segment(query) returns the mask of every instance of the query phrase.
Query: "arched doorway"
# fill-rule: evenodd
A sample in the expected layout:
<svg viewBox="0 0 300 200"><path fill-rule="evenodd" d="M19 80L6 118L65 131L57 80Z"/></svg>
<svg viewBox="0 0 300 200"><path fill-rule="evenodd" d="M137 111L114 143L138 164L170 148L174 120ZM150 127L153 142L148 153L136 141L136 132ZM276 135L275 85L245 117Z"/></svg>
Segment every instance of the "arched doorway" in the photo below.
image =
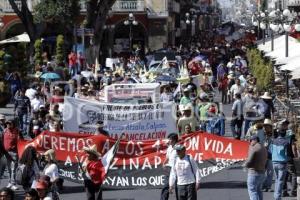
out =
<svg viewBox="0 0 300 200"><path fill-rule="evenodd" d="M117 24L116 25L114 31L113 44L113 52L119 54L129 54L131 48L133 51L139 48L141 49L141 53L144 54L145 47L147 44L147 31L144 25L140 22L139 21L137 25L132 25L132 33L131 31L132 37L132 45L130 49L130 27L130 25L126 25L125 26L124 21L121 22Z"/></svg>
<svg viewBox="0 0 300 200"><path fill-rule="evenodd" d="M10 38L15 36L18 35L23 34L25 31L25 29L22 23L16 23L14 24L9 27L8 28L6 32L4 37L6 38Z"/></svg>

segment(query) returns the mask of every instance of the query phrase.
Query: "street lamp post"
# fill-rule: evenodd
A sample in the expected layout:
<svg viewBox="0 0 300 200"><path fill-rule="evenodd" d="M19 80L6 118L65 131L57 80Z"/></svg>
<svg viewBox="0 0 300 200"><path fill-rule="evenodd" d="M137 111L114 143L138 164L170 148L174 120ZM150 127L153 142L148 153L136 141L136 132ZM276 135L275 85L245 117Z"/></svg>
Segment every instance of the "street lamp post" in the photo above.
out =
<svg viewBox="0 0 300 200"><path fill-rule="evenodd" d="M132 43L133 37L132 30L133 26L139 25L138 24L138 22L136 21L134 16L133 13L129 13L128 18L128 19L124 21L124 25L129 26L129 48L131 53L132 51Z"/></svg>
<svg viewBox="0 0 300 200"><path fill-rule="evenodd" d="M292 13L287 9L286 9L282 12L279 11L281 10L272 11L269 15L269 16L271 19L272 23L270 26L272 32L278 32L279 30L280 29L285 31L285 57L288 57L289 55L289 45L288 41L289 33L290 32L292 23L295 22L295 19ZM295 27L296 31L300 31L300 24L295 24ZM273 43L271 47L273 51L274 48Z"/></svg>
<svg viewBox="0 0 300 200"><path fill-rule="evenodd" d="M185 22L187 26L186 25L186 30L187 42L189 43L193 35L193 25L195 25L195 20L197 17L197 15L192 15L192 17L190 13L186 13L185 15L186 19ZM189 30L190 28L190 32Z"/></svg>

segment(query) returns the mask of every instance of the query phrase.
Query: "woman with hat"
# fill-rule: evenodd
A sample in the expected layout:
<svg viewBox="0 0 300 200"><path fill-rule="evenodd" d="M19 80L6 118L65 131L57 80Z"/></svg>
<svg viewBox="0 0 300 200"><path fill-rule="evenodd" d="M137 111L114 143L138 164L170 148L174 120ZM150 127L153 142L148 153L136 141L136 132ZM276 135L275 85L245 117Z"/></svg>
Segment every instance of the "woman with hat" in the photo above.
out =
<svg viewBox="0 0 300 200"><path fill-rule="evenodd" d="M101 154L97 151L97 147L98 146L94 145L90 147L85 147L82 149L86 152L87 156L87 161L83 164L82 169L84 173L84 184L86 192L87 198L87 200L102 200L102 191L101 186L105 178L105 171L103 165L101 161Z"/></svg>
<svg viewBox="0 0 300 200"><path fill-rule="evenodd" d="M274 106L271 95L270 96L269 92L265 92L263 96L261 96L262 101L263 100L262 104L263 102L264 110L264 117L270 119L272 119L272 114L273 114L275 109Z"/></svg>
<svg viewBox="0 0 300 200"><path fill-rule="evenodd" d="M267 192L271 189L272 185L273 175L274 172L273 167L272 160L270 155L268 155L268 158L266 166L266 176L265 180L263 184L263 189L266 193ZM269 149L272 142L274 138L273 133L273 124L271 119L265 119L263 125L264 130L265 134L265 142L264 147L265 145L266 149Z"/></svg>
<svg viewBox="0 0 300 200"><path fill-rule="evenodd" d="M58 167L56 161L56 155L54 150L53 149L49 149L43 154L46 164L43 170L42 174L50 177L50 181L53 183L55 183L59 178Z"/></svg>

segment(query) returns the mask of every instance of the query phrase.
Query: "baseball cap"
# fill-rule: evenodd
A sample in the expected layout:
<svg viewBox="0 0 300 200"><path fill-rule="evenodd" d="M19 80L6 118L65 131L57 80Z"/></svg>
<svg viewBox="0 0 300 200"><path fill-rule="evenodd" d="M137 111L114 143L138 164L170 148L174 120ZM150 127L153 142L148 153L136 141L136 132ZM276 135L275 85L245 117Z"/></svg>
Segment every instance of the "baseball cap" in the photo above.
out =
<svg viewBox="0 0 300 200"><path fill-rule="evenodd" d="M174 148L176 151L180 151L185 149L185 146L180 144L176 144L174 147Z"/></svg>

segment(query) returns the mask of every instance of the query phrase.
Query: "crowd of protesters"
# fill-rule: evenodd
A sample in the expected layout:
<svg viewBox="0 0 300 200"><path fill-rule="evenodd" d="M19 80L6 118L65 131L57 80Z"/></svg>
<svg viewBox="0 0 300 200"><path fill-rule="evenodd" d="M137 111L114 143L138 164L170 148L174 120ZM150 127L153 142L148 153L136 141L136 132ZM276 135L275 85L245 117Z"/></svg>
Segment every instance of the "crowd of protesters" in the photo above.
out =
<svg viewBox="0 0 300 200"><path fill-rule="evenodd" d="M267 90L263 95L256 90L256 79L250 72L247 65L244 43L234 43L228 44L211 34L207 34L189 47L165 47L163 51L170 51L181 57L181 61L188 72L189 81L185 84L172 83L162 84L160 98L161 102L174 102L178 104L177 134L169 136L171 142L169 152L167 165L170 169L170 176L169 187L162 192L162 199L168 199L168 193L176 190L179 199L196 199L196 191L199 187L200 178L194 161L185 154L185 147L176 144L183 134L188 134L198 130L222 136L230 132L232 137L239 140L243 139L251 141L249 156L244 165L249 169L247 182L250 199L262 199L262 187L266 192L271 190L273 176L275 175L275 182L274 199L279 200L283 196L296 196L296 178L293 158L298 157L294 136L287 120L276 122L274 116L275 109L273 103L273 98ZM152 53L147 51L145 57L138 52L126 58L118 57L119 62L110 68L103 65L85 63L84 56L71 52L68 57L68 73L58 72L51 62L43 64L38 70L37 75L54 72L60 75L68 84L53 85L49 82L38 78L28 87L22 81L16 72L8 74L14 108L14 120L7 119L6 115L0 115L1 151L0 176L5 177L5 166L7 166L9 182L6 188L1 189L0 197L6 199L14 199L14 192L20 184L26 192L25 199L59 199L59 193L62 188L63 180L59 178L58 168L53 150L41 153L29 146L22 155L18 155L17 143L21 139L31 140L45 130L56 132L63 130L62 113L65 95L99 102L105 86L113 84L141 83L152 82L153 78L146 63L150 62L146 58ZM84 183L87 188L88 199L101 199L102 195L99 180ZM93 150L87 150L90 160L87 171L94 170L99 158ZM18 173L21 167L30 173L23 183L17 183ZM178 165L190 166L185 178L177 175L180 174ZM226 117L221 105L232 104L231 115ZM103 128L103 122L98 122L97 127L97 134L110 135ZM292 189L288 195L287 183L290 179L287 177L291 177ZM204 55L204 59L199 62L192 62L198 55ZM195 81L198 74L202 75L201 84L196 85ZM230 121L230 131L226 131L226 121ZM217 102L215 95L220 92L221 101ZM185 191L192 191L191 196L187 197ZM146 103L151 103L152 99L148 99ZM179 162L173 162L179 156Z"/></svg>

